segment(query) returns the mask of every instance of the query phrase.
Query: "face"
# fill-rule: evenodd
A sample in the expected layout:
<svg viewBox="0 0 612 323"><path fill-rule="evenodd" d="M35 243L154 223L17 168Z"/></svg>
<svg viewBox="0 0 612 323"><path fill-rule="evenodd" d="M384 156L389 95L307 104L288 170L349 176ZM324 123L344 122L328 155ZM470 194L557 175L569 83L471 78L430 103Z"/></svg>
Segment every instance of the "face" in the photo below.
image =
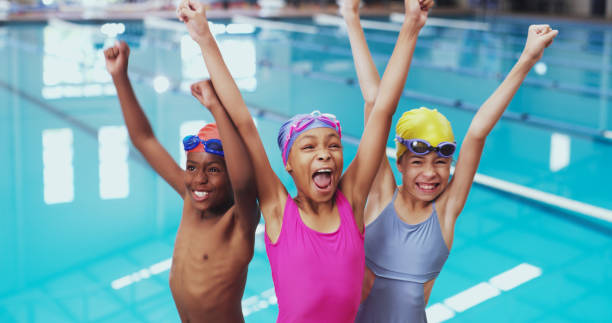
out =
<svg viewBox="0 0 612 323"><path fill-rule="evenodd" d="M316 128L303 132L294 142L290 152L286 167L293 179L299 192L315 202L325 202L331 200L335 192L340 179L343 166L343 152L340 138L337 132L330 128Z"/></svg>
<svg viewBox="0 0 612 323"><path fill-rule="evenodd" d="M440 157L436 152L431 152L425 155L419 156L407 150L400 158L397 164L398 168L402 175L403 188L409 192L414 197L419 200L426 201L431 201L441 194L448 184L450 174L451 158Z"/></svg>
<svg viewBox="0 0 612 323"><path fill-rule="evenodd" d="M222 211L233 204L233 195L231 186L223 157L205 152L188 152L186 167L184 178L189 200L197 211L217 210Z"/></svg>

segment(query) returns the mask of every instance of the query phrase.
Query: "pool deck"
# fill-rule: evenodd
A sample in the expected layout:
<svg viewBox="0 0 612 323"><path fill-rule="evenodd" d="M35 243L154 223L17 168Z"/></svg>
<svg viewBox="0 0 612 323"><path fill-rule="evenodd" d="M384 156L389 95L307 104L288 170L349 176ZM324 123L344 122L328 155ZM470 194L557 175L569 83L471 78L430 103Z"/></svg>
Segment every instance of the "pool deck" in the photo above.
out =
<svg viewBox="0 0 612 323"><path fill-rule="evenodd" d="M43 21L53 18L72 20L107 20L111 19L128 20L137 20L147 17L154 16L162 18L176 18L175 7L162 7L154 8L140 4L124 4L97 8L95 7L88 8L73 6L56 10L34 11L15 13L3 19L0 15L0 22L5 21L25 22ZM298 7L288 5L283 8L271 10L265 10L257 6L252 6L245 4L239 4L226 9L218 6L214 6L207 10L207 17L220 19L229 18L236 15L273 18L307 17L320 13L337 14L338 8L334 5L323 6L315 5L305 5ZM361 9L361 14L365 16L387 16L391 13L404 11L402 5L396 3L386 6L369 6ZM435 8L435 15L462 15L474 13L473 11L448 8Z"/></svg>
<svg viewBox="0 0 612 323"><path fill-rule="evenodd" d="M138 20L151 16L170 19L175 18L175 6L169 6L153 7L149 5L140 3L125 3L98 7L66 6L48 10L40 10L30 9L4 16L0 12L0 24L7 22L33 22L46 21L53 18L75 21L98 20ZM265 10L256 5L251 5L242 2L233 4L227 9L223 8L219 2L207 10L207 17L213 19L226 19L237 15L254 17L277 18L292 18L309 17L315 14L338 14L338 9L336 5L327 5L323 6L311 4L296 6L288 5L283 8ZM432 11L432 15L445 17L472 15L483 16L500 16L537 21L557 21L562 22L595 24L608 26L612 24L612 19L601 17L583 17L535 13L521 13L505 11L488 11L442 7L437 7ZM362 16L374 17L379 16L387 16L394 12L403 12L403 3L391 3L387 5L375 5L362 7L360 11Z"/></svg>

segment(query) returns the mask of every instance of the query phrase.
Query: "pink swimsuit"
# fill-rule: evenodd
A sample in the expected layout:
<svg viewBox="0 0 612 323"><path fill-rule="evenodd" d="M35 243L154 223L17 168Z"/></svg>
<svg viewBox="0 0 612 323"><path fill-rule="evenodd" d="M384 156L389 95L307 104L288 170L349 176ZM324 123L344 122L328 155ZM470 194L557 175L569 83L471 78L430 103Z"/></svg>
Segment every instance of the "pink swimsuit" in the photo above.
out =
<svg viewBox="0 0 612 323"><path fill-rule="evenodd" d="M336 200L341 222L338 230L332 233L321 233L307 227L301 220L298 207L290 196L288 196L284 211L280 236L275 244L265 234L265 242L279 307L279 314L277 322L332 322L337 323L354 322L360 301L365 262L364 251L364 235L360 233L355 221L350 204L341 192L337 189Z"/></svg>

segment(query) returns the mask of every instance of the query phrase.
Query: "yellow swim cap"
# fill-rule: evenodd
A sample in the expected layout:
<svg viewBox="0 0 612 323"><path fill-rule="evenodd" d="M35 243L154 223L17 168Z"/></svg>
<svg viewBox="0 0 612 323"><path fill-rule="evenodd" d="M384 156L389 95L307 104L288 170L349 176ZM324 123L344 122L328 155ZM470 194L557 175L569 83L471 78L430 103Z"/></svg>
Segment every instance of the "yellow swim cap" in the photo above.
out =
<svg viewBox="0 0 612 323"><path fill-rule="evenodd" d="M423 107L417 109L413 109L405 112L398 121L396 127L396 135L406 139L422 139L427 141L434 147L443 142L454 142L455 140L451 125L444 115L443 115L435 109L430 109ZM396 156L398 160L407 149L403 144L396 142L397 151Z"/></svg>

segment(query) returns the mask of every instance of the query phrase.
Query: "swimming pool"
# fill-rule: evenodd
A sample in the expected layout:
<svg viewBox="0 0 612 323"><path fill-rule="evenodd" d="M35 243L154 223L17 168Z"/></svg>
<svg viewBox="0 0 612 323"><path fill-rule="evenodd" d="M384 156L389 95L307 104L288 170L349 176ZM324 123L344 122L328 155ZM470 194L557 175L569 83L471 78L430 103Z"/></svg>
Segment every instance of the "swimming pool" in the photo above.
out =
<svg viewBox="0 0 612 323"><path fill-rule="evenodd" d="M180 138L213 119L185 90L190 83L206 76L199 50L177 23L150 19L140 22L75 24L57 20L48 24L20 23L0 25L0 114L2 215L0 219L0 322L177 322L178 318L167 283L169 263L181 209L180 199L147 165L143 158L130 145L100 50L114 33L132 45L130 73L136 92L162 144L180 162ZM447 319L458 322L546 322L605 321L612 319L612 271L612 227L609 223L492 188L486 182L475 184L457 226L453 250L431 294L429 313L432 322ZM608 26L559 22L560 36L546 53L538 70L532 72L488 140L478 173L506 182L609 211L612 207L610 195L612 143L606 130L612 129L611 113L612 35ZM321 25L321 19L267 20L280 23L254 28L261 20L214 20L220 46L254 116L271 161L286 185L292 186L283 169L275 138L282 117L315 109L336 114L343 124L346 164L354 156L362 128L362 102L345 33L335 26ZM399 111L423 105L438 108L452 122L457 138L463 138L475 109L491 93L520 51L528 21L501 17L489 22L489 31L427 26L421 34ZM242 305L248 322L272 322L277 314L270 271L260 229ZM380 72L391 52L396 36L391 22L386 21L389 30L369 29L365 32Z"/></svg>

